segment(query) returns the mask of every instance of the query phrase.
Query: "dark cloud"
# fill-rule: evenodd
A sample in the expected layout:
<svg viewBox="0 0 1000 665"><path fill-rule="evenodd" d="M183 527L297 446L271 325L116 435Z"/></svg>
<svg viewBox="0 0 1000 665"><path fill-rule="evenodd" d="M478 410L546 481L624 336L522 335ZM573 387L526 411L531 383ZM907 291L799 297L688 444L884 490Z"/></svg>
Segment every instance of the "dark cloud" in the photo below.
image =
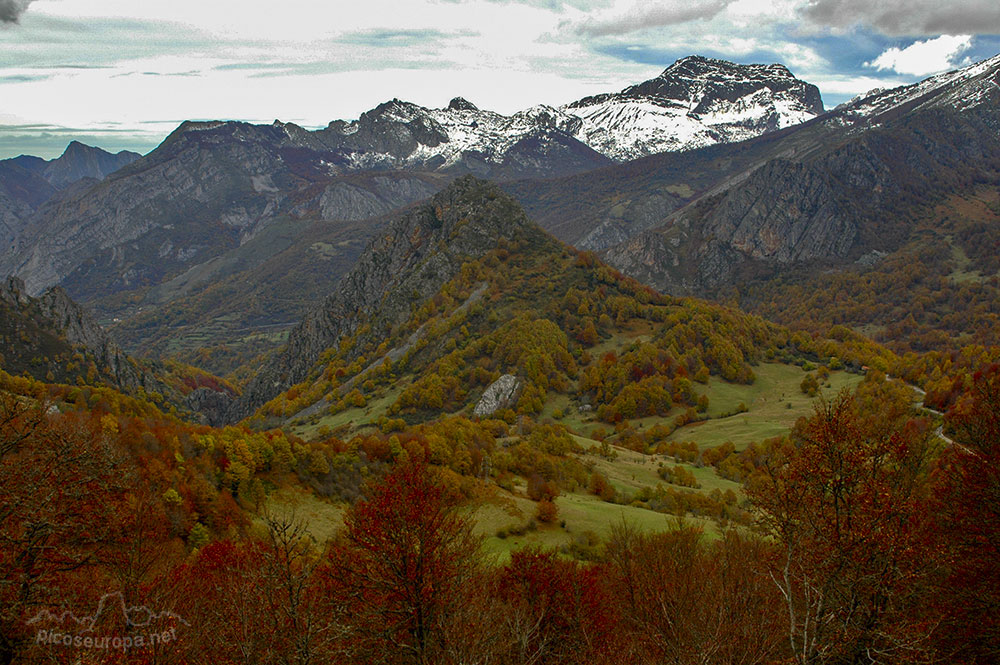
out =
<svg viewBox="0 0 1000 665"><path fill-rule="evenodd" d="M659 2L634 6L632 10L621 14L598 18L591 17L575 25L575 31L579 34L596 37L628 34L650 28L680 24L695 20L712 18L726 8L733 0L710 0L706 2L692 2L681 0L670 0L666 2Z"/></svg>
<svg viewBox="0 0 1000 665"><path fill-rule="evenodd" d="M960 2L949 2L943 0L860 0L813 0L801 11L805 17L816 24L837 28L846 28L858 25L869 26L887 35L906 36L952 34L1000 34L1000 3L996 0L968 0Z"/></svg>
<svg viewBox="0 0 1000 665"><path fill-rule="evenodd" d="M17 23L21 15L33 0L0 0L0 22L7 23Z"/></svg>

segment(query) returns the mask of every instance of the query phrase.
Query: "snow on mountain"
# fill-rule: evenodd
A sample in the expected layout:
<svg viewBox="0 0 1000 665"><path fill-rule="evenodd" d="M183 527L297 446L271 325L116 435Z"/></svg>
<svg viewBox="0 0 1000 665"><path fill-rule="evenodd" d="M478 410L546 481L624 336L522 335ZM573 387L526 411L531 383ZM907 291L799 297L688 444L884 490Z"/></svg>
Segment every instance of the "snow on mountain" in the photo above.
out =
<svg viewBox="0 0 1000 665"><path fill-rule="evenodd" d="M864 125L869 120L907 104L913 104L917 107L940 107L963 110L987 103L997 104L1000 99L1000 54L991 58L964 68L936 75L916 83L887 90L878 88L851 100L837 109L840 113L837 121Z"/></svg>
<svg viewBox="0 0 1000 665"><path fill-rule="evenodd" d="M589 97L558 108L539 105L508 116L482 109L462 98L456 98L444 109L430 109L395 99L367 112L354 122L336 121L323 131L325 143L342 152L352 168L464 167L474 171L510 160L511 151L543 151L554 139L579 160L587 159L580 149L584 146L619 163L658 152L687 150L717 143L741 141L811 119L824 111L817 87L796 79L783 65L742 65L695 56L677 61L656 78L627 88L620 92ZM569 141L576 140L583 145L574 150ZM517 160L533 159L520 155Z"/></svg>
<svg viewBox="0 0 1000 665"><path fill-rule="evenodd" d="M741 141L808 120L824 112L818 88L795 78L783 65L743 65L695 56L677 61L655 79L627 88L619 93L586 98L568 105L563 110L585 121L576 136L592 147L620 162L658 152L687 150L714 144Z"/></svg>

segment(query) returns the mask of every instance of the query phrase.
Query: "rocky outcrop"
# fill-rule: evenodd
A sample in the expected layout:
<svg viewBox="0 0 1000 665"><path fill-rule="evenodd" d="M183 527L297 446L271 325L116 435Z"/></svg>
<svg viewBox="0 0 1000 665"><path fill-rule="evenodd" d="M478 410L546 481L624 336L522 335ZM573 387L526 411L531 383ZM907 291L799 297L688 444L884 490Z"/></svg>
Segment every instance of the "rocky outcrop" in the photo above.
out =
<svg viewBox="0 0 1000 665"><path fill-rule="evenodd" d="M268 361L229 410L229 419L235 421L251 415L258 407L306 377L322 352L365 325L369 326L369 336L384 336L389 329L409 318L412 305L430 297L468 261L484 255L503 240L510 240L524 231L528 221L520 207L494 185L466 175L455 181L443 191L394 221L370 243L354 267L321 306L311 311L291 333L285 347Z"/></svg>
<svg viewBox="0 0 1000 665"><path fill-rule="evenodd" d="M214 427L225 424L227 412L234 400L228 393L216 391L204 387L194 390L184 398L184 405L193 412L199 414L203 423Z"/></svg>
<svg viewBox="0 0 1000 665"><path fill-rule="evenodd" d="M326 187L318 202L318 209L322 219L358 221L384 215L396 209L431 196L438 190L438 186L434 183L416 178L393 178L383 176L373 178L369 186L365 187L348 182L336 182Z"/></svg>
<svg viewBox="0 0 1000 665"><path fill-rule="evenodd" d="M481 417L487 417L499 410L513 407L520 395L522 384L514 375L505 374L492 383L484 392L474 409L474 415Z"/></svg>
<svg viewBox="0 0 1000 665"><path fill-rule="evenodd" d="M787 263L818 258L844 258L855 242L858 220L841 206L837 199L838 195L821 169L782 160L774 160L755 172L740 186L727 191L704 220L704 234L750 258L780 263Z"/></svg>
<svg viewBox="0 0 1000 665"><path fill-rule="evenodd" d="M73 347L84 350L93 360L105 378L124 392L134 393L141 389L147 392L155 391L165 395L171 392L165 385L131 359L86 310L72 300L64 290L58 287L50 289L37 298L29 296L23 282L17 278L11 277L0 285L0 305L4 306L3 317L22 317L30 320L37 329L54 335ZM4 349L16 353L17 349Z"/></svg>

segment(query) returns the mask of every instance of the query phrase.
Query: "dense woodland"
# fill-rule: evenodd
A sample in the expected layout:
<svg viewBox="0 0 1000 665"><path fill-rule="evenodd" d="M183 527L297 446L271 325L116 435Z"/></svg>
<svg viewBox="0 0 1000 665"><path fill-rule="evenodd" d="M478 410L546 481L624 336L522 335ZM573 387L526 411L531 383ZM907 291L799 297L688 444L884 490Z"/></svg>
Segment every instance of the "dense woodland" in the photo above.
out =
<svg viewBox="0 0 1000 665"><path fill-rule="evenodd" d="M484 554L463 505L489 499L489 485L434 462L432 434L318 445L240 430L199 430L154 413L136 413L128 407L49 413L47 394L31 400L3 397L0 472L7 497L0 520L2 662L289 663L332 662L466 663L699 662L728 663L995 662L1000 637L998 560L1000 475L994 462L1000 437L1000 366L976 373L972 388L947 415L956 445L943 445L927 419L913 415L906 390L875 375L856 390L818 405L787 437L771 440L739 457L747 470L745 491L753 525L727 528L712 538L681 521L664 533L643 535L626 523L617 525L592 562L582 562L548 551L522 550L501 565ZM43 608L94 607L108 588L122 593L126 607L146 606L160 613L153 621L160 632L173 630L177 639L139 650L76 650L37 643L37 626L26 623ZM297 519L263 509L254 484L334 477L342 492L365 475L336 539L318 543ZM123 623L121 613L105 612L94 631L137 636L147 628ZM68 626L49 617L46 630L67 631ZM352 449L353 465L337 458Z"/></svg>

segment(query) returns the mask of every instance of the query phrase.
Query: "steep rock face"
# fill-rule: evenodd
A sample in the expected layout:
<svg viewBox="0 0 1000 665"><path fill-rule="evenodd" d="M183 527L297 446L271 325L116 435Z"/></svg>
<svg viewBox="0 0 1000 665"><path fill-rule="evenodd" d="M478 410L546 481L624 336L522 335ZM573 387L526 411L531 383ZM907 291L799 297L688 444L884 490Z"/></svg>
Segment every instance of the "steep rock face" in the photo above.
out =
<svg viewBox="0 0 1000 665"><path fill-rule="evenodd" d="M22 158L0 161L0 255L16 250L17 240L25 224L37 207L53 196L57 190L34 167L33 161ZM38 160L44 166L44 160Z"/></svg>
<svg viewBox="0 0 1000 665"><path fill-rule="evenodd" d="M222 426L226 421L226 414L234 399L228 393L216 391L203 387L193 391L185 397L184 404L192 411L199 414L203 422L211 426Z"/></svg>
<svg viewBox="0 0 1000 665"><path fill-rule="evenodd" d="M665 151L684 150L716 144L746 140L768 132L798 124L822 114L824 110L818 87L795 78L784 65L744 65L692 55L677 61L656 78L627 88L618 93L588 97L563 107L564 112L577 116L583 121L575 135L590 146L619 162Z"/></svg>
<svg viewBox="0 0 1000 665"><path fill-rule="evenodd" d="M142 388L150 391L162 388L156 380L141 370L109 336L105 330L94 320L90 314L71 299L64 289L56 286L41 295L38 299L40 309L44 316L52 322L54 327L62 332L71 344L89 349L103 366L107 367L116 384L130 392Z"/></svg>
<svg viewBox="0 0 1000 665"><path fill-rule="evenodd" d="M409 317L411 304L429 297L459 270L463 262L483 255L495 247L500 240L513 238L529 223L518 205L491 184L466 176L455 181L446 189L396 220L370 243L354 267L321 306L311 311L291 333L287 345L266 364L229 411L229 420L238 420L248 416L267 401L305 378L321 353L366 324L371 328L370 335L379 335Z"/></svg>
<svg viewBox="0 0 1000 665"><path fill-rule="evenodd" d="M325 188L317 203L322 219L358 221L384 215L396 209L430 196L439 189L435 183L415 178L401 178L375 177L369 188L346 182L335 182Z"/></svg>
<svg viewBox="0 0 1000 665"><path fill-rule="evenodd" d="M126 392L135 392L140 389L148 391L168 392L164 385L130 359L86 310L74 302L63 289L56 287L35 298L29 296L22 281L11 276L0 285L0 318L5 319L5 327L12 325L25 331L33 330L28 343L46 343L43 337L51 336L47 347L56 349L57 341L73 347L82 349L91 356L104 377L116 387ZM5 346L4 352L12 356L18 355L17 342Z"/></svg>
<svg viewBox="0 0 1000 665"><path fill-rule="evenodd" d="M842 211L832 187L821 172L804 165L775 159L756 171L741 186L727 191L705 220L703 233L751 258L783 263L819 258L844 257L853 245L856 235L856 223Z"/></svg>

